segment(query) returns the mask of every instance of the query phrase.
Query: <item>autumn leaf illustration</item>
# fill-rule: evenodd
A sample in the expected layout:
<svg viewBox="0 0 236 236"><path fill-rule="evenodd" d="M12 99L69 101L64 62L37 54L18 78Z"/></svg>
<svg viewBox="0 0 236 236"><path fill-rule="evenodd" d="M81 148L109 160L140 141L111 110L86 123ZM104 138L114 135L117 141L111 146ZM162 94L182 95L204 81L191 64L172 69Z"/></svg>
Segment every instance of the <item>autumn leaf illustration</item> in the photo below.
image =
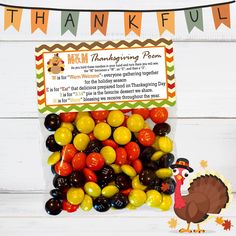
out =
<svg viewBox="0 0 236 236"><path fill-rule="evenodd" d="M231 230L232 225L233 226L231 222L231 220L225 220L223 224L221 225L224 227L224 231L225 230L228 231L226 230Z"/></svg>
<svg viewBox="0 0 236 236"><path fill-rule="evenodd" d="M169 184L167 183L162 183L161 190L164 192L168 190L169 188Z"/></svg>
<svg viewBox="0 0 236 236"><path fill-rule="evenodd" d="M215 221L217 224L222 225L224 222L223 218L221 217L217 217Z"/></svg>
<svg viewBox="0 0 236 236"><path fill-rule="evenodd" d="M176 218L172 218L168 221L169 227L169 228L174 229L177 227L177 219Z"/></svg>
<svg viewBox="0 0 236 236"><path fill-rule="evenodd" d="M208 167L208 162L205 160L201 160L200 162L200 166L205 169L206 168Z"/></svg>

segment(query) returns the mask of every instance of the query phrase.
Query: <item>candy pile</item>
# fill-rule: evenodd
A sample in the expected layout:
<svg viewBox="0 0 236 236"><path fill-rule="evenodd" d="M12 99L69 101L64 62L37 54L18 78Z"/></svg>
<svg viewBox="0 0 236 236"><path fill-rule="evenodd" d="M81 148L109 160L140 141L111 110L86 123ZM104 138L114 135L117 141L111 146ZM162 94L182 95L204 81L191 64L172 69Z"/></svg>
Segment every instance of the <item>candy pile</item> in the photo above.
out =
<svg viewBox="0 0 236 236"><path fill-rule="evenodd" d="M63 210L70 212L76 211L79 207L85 211L90 211L93 207L96 211L105 212L110 208L121 209L125 208L132 209L139 207L145 203L151 207L156 207L163 210L168 210L172 204L171 195L175 190L175 181L171 178L172 172L169 166L174 162L174 157L171 153L172 149L172 141L166 135L171 131L171 127L166 121L168 117L168 111L164 108L154 108L150 110L144 108L140 109L108 111L76 112L47 115L44 123L47 130L56 132L48 137L46 141L46 147L53 153L49 156L48 161L54 175L53 184L55 188L49 194L53 197L47 201L45 207L47 213L53 215L57 215ZM155 124L154 128L150 129L146 121L149 117Z"/></svg>

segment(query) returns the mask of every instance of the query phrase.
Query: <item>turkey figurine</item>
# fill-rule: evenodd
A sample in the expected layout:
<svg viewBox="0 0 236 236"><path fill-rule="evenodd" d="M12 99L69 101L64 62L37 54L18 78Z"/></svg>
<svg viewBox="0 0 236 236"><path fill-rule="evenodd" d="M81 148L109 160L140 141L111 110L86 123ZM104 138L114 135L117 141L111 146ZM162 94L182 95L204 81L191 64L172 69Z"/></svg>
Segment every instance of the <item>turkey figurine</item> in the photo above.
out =
<svg viewBox="0 0 236 236"><path fill-rule="evenodd" d="M229 194L228 189L221 179L216 176L212 175L202 175L194 179L190 185L188 189L189 195L181 195L181 186L183 185L184 181L193 170L189 165L189 161L184 158L178 158L175 164L171 165L176 183L176 187L174 197L174 210L177 216L187 222L187 229L183 228L178 231L184 233L191 233L190 226L191 222L197 224L197 229L193 231L200 234L206 231L201 229L199 224L208 218L209 214L220 214L221 209L225 208L229 200Z"/></svg>

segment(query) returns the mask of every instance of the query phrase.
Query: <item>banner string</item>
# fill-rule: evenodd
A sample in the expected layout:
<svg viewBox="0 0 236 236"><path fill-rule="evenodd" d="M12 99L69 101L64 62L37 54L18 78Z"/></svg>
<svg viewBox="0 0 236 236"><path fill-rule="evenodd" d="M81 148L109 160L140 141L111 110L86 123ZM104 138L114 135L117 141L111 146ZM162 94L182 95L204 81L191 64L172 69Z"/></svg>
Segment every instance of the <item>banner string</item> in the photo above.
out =
<svg viewBox="0 0 236 236"><path fill-rule="evenodd" d="M189 10L193 9L202 8L206 8L210 7L223 5L235 3L236 1L236 0L232 0L232 1L217 3L212 4L195 6L191 7L180 8L170 9L135 9L137 10L131 9L133 10L129 9L64 9L56 8L38 7L21 6L15 5L11 5L3 3L0 3L0 6L5 7L23 9L29 9L42 10L61 11L66 11L85 12L144 12L152 12L179 11Z"/></svg>

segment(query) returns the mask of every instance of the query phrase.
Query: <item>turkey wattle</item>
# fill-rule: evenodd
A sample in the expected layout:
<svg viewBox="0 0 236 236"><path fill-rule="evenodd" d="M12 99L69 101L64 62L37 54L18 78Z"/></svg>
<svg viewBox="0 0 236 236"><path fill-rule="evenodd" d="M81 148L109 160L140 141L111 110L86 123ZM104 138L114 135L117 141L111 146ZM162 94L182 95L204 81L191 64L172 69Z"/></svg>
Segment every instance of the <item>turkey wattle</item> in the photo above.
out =
<svg viewBox="0 0 236 236"><path fill-rule="evenodd" d="M193 169L189 165L189 161L184 158L179 158L171 167L173 171L176 182L176 188L174 198L175 202L174 206L174 210L177 216L183 220L187 221L188 225L186 229L180 229L180 232L192 232L190 229L190 223L197 223L197 229L193 231L198 233L205 232L204 230L200 229L199 223L207 219L210 214L220 214L221 209L225 208L229 200L229 195L227 186L217 176L209 175L202 175L193 180L188 189L189 194L182 197L181 190L181 186L183 185L185 178L189 176L189 172L193 172Z"/></svg>

